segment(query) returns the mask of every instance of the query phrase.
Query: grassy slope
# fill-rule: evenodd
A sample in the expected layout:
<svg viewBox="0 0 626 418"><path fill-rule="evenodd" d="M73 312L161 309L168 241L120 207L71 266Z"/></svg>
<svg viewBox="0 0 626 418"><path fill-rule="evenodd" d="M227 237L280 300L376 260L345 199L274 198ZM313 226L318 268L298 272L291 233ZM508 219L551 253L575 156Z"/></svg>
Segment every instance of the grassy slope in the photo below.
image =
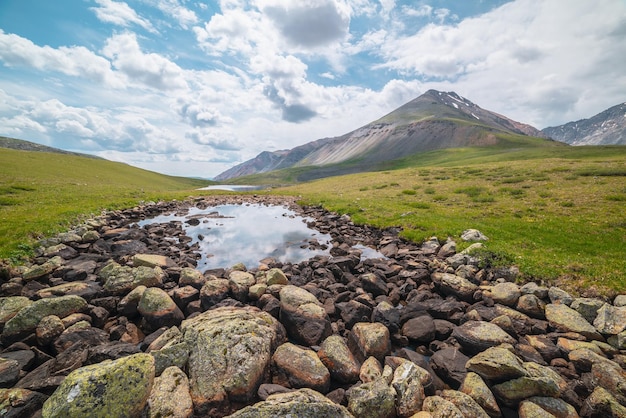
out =
<svg viewBox="0 0 626 418"><path fill-rule="evenodd" d="M185 197L192 193L194 189L207 185L207 181L166 176L132 167L121 163L63 154L0 149L0 258L15 257L31 239L61 231L82 216L99 212L103 209L112 209L132 206L143 200L171 199Z"/></svg>
<svg viewBox="0 0 626 418"><path fill-rule="evenodd" d="M372 224L380 227L403 226L403 236L418 242L431 236L458 238L462 231L469 228L478 228L491 238L488 245L490 251L511 256L528 279L543 280L571 288L594 287L605 293L626 292L626 147L566 147L550 145L546 148L474 148L435 151L396 162L393 170L352 175L326 179L281 189L280 193L298 193L305 203L322 205L329 209L350 214L356 222Z"/></svg>

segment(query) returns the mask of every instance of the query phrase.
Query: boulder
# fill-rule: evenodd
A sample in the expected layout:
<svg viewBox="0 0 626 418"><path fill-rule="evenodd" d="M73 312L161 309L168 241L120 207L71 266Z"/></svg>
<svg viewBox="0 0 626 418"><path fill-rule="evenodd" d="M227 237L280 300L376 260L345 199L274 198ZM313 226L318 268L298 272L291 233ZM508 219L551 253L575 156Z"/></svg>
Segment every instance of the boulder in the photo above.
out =
<svg viewBox="0 0 626 418"><path fill-rule="evenodd" d="M288 285L289 281L285 274L281 269L277 268L270 268L265 274L265 281L267 286L278 285Z"/></svg>
<svg viewBox="0 0 626 418"><path fill-rule="evenodd" d="M207 278L199 271L193 268L186 267L181 270L179 280L178 282L181 287L189 285L197 289L201 289L207 280Z"/></svg>
<svg viewBox="0 0 626 418"><path fill-rule="evenodd" d="M521 361L517 356L507 349L499 347L491 347L473 357L468 361L466 366L467 370L477 373L484 379L492 381L501 381L524 376L528 374Z"/></svg>
<svg viewBox="0 0 626 418"><path fill-rule="evenodd" d="M423 406L423 411L429 412L433 418L464 418L463 414L451 401L447 400L440 396L430 396L425 399Z"/></svg>
<svg viewBox="0 0 626 418"><path fill-rule="evenodd" d="M43 298L48 298L60 296L74 295L79 296L87 300L91 300L94 297L102 290L98 283L92 282L76 281L62 284L48 288L41 289L35 293L36 297L40 299Z"/></svg>
<svg viewBox="0 0 626 418"><path fill-rule="evenodd" d="M166 417L187 418L193 416L193 405L189 390L189 382L187 377L183 371L177 367L173 366L165 369L159 377L155 378L154 385L150 394L144 414L145 418L161 418Z"/></svg>
<svg viewBox="0 0 626 418"><path fill-rule="evenodd" d="M545 305L547 305L543 301L533 294L524 294L519 297L517 302L516 309L521 312L532 317L541 319L545 318Z"/></svg>
<svg viewBox="0 0 626 418"><path fill-rule="evenodd" d="M533 403L548 413L559 418L578 418L578 414L573 406L561 399L552 397L532 397L521 403ZM529 418L533 415L528 415Z"/></svg>
<svg viewBox="0 0 626 418"><path fill-rule="evenodd" d="M476 229L466 229L468 230L464 230L461 236L461 239L465 241L475 242L488 240L489 238L483 234L483 233Z"/></svg>
<svg viewBox="0 0 626 418"><path fill-rule="evenodd" d="M329 371L332 378L342 383L355 383L359 378L359 374L360 368L358 363L349 349L347 343L344 338L338 335L331 335L323 341L317 354L320 359Z"/></svg>
<svg viewBox="0 0 626 418"><path fill-rule="evenodd" d="M204 309L209 309L223 300L229 297L231 288L228 280L215 278L215 279L205 281L200 291L200 298L201 304Z"/></svg>
<svg viewBox="0 0 626 418"><path fill-rule="evenodd" d="M346 393L348 400L348 409L355 417L364 418L393 418L396 414L395 400L396 398L396 391L391 387L387 383L382 377L374 381L351 387Z"/></svg>
<svg viewBox="0 0 626 418"><path fill-rule="evenodd" d="M569 306L573 302L574 298L567 292L557 287L550 287L548 290L548 296L552 304L561 304Z"/></svg>
<svg viewBox="0 0 626 418"><path fill-rule="evenodd" d="M285 327L290 337L294 339L298 343L309 346L318 344L332 333L330 321L322 305L314 296L306 290L292 285L287 285L282 288L279 293L280 299L280 318L281 322Z"/></svg>
<svg viewBox="0 0 626 418"><path fill-rule="evenodd" d="M498 326L492 323L483 321L468 321L463 324L455 328L452 334L464 348L471 352L475 352L482 351L490 347L497 346L504 343L515 344L516 340Z"/></svg>
<svg viewBox="0 0 626 418"><path fill-rule="evenodd" d="M546 318L552 327L559 330L567 332L574 332L580 334L589 339L602 341L603 339L593 325L586 321L584 317L564 303L554 304L547 304L545 309Z"/></svg>
<svg viewBox="0 0 626 418"><path fill-rule="evenodd" d="M594 326L599 333L609 335L616 335L626 330L626 307L616 307L608 304L605 304L597 310L597 314L593 322Z"/></svg>
<svg viewBox="0 0 626 418"><path fill-rule="evenodd" d="M467 373L466 364L470 359L455 347L447 347L434 353L431 357L430 364L435 373L445 382L454 388L458 388L460 384L464 381Z"/></svg>
<svg viewBox="0 0 626 418"><path fill-rule="evenodd" d="M232 402L249 402L254 399L259 386L265 378L269 370L271 357L276 348L286 340L286 332L282 325L270 315L253 307L220 307L203 313L186 320L181 323L182 340L188 344L190 351L187 369L190 382L190 391L197 413L210 415Z"/></svg>
<svg viewBox="0 0 626 418"><path fill-rule="evenodd" d="M599 309L606 303L598 299L588 298L575 298L571 304L570 307L575 310L585 318L589 323L593 324Z"/></svg>
<svg viewBox="0 0 626 418"><path fill-rule="evenodd" d="M463 392L452 390L443 390L440 395L444 399L449 401L456 406L458 410L462 413L464 417L481 418L489 418L489 416L481 406L471 397Z"/></svg>
<svg viewBox="0 0 626 418"><path fill-rule="evenodd" d="M134 268L127 266L122 266L115 262L111 262L101 269L98 276L104 283L103 289L115 295L122 295L127 293L137 287L142 285L148 287L161 287L165 276L163 270L159 267L150 268L150 267L141 266Z"/></svg>
<svg viewBox="0 0 626 418"><path fill-rule="evenodd" d="M301 390L284 393L278 393L268 396L266 400L244 408L229 416L229 418L291 417L306 418L331 417L336 418L353 418L346 408L333 402L321 394L310 389L299 389Z"/></svg>
<svg viewBox="0 0 626 418"><path fill-rule="evenodd" d="M425 315L409 319L402 327L402 335L406 336L411 341L417 343L428 343L435 339L436 331L434 320L428 315Z"/></svg>
<svg viewBox="0 0 626 418"><path fill-rule="evenodd" d="M251 273L244 271L234 270L228 275L229 284L232 296L237 300L244 302L248 301L248 296L250 287L254 285L256 281L255 277Z"/></svg>
<svg viewBox="0 0 626 418"><path fill-rule="evenodd" d="M396 393L396 413L398 417L410 417L414 414L420 411L425 397L424 388L421 382L419 367L406 359L395 368L391 385L394 389Z"/></svg>
<svg viewBox="0 0 626 418"><path fill-rule="evenodd" d="M32 301L26 297L22 296L12 296L8 297L0 297L0 331L6 323L12 318L22 309L27 306L32 305Z"/></svg>
<svg viewBox="0 0 626 418"><path fill-rule="evenodd" d="M153 331L161 327L165 327L178 326L184 318L184 315L177 305L165 291L159 288L152 287L146 289L142 294L141 298L137 307L138 312L142 315L146 330Z"/></svg>
<svg viewBox="0 0 626 418"><path fill-rule="evenodd" d="M134 267L144 266L150 268L159 267L164 269L176 266L176 263L171 259L169 257L157 254L135 254L132 258L132 262Z"/></svg>
<svg viewBox="0 0 626 418"><path fill-rule="evenodd" d="M374 357L382 362L385 356L389 354L391 350L391 344L389 330L384 325L377 323L364 323L356 323L348 335L348 345L359 361L363 361L370 356Z"/></svg>
<svg viewBox="0 0 626 418"><path fill-rule="evenodd" d="M468 372L459 390L473 398L489 416L493 418L498 418L502 416L500 408L492 392L482 378L476 373L472 372Z"/></svg>
<svg viewBox="0 0 626 418"><path fill-rule="evenodd" d="M38 392L20 388L13 388L11 389L0 389L0 411L2 414L3 418L17 418L35 416L35 413L40 409L47 397L46 395Z"/></svg>
<svg viewBox="0 0 626 418"><path fill-rule="evenodd" d="M491 290L491 297L496 303L500 303L507 306L515 306L517 303L521 295L521 293L517 284L508 282L496 284Z"/></svg>
<svg viewBox="0 0 626 418"><path fill-rule="evenodd" d="M151 355L141 353L119 359L115 361L108 361L80 368L69 374L58 388L43 405L42 418L65 417L135 417L141 414L145 406L151 391L154 379L154 361Z"/></svg>
<svg viewBox="0 0 626 418"><path fill-rule="evenodd" d="M309 388L322 393L327 393L330 386L330 373L313 350L299 347L291 343L285 343L277 348L272 357L273 383L277 384L290 388Z"/></svg>
<svg viewBox="0 0 626 418"><path fill-rule="evenodd" d="M2 340L5 344L19 340L35 330L42 318L51 315L55 315L62 318L73 313L81 311L87 307L87 302L79 296L70 295L60 297L41 299L34 302L19 310L5 325L2 334Z"/></svg>
<svg viewBox="0 0 626 418"><path fill-rule="evenodd" d="M622 406L609 391L601 387L596 387L590 396L586 399L580 412L580 416L584 418L590 417L595 418L626 418L626 407Z"/></svg>
<svg viewBox="0 0 626 418"><path fill-rule="evenodd" d="M465 278L448 273L442 273L436 272L431 275L431 278L434 283L438 285L442 292L447 295L453 295L465 301L472 302L474 294L479 287Z"/></svg>

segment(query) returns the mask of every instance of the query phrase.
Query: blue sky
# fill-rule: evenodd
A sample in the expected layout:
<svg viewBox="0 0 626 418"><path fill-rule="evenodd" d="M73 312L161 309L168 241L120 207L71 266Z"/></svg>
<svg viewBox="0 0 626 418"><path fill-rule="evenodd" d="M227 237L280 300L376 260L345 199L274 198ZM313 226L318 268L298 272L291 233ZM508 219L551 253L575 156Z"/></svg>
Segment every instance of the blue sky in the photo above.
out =
<svg viewBox="0 0 626 418"><path fill-rule="evenodd" d="M456 92L482 107L539 128L590 117L626 99L626 0L437 0L427 1L363 0L225 0L209 2L190 0L1 0L0 5L0 134L73 151L88 153L166 174L209 178L266 150L287 149L320 138L344 134L380 117L431 88Z"/></svg>

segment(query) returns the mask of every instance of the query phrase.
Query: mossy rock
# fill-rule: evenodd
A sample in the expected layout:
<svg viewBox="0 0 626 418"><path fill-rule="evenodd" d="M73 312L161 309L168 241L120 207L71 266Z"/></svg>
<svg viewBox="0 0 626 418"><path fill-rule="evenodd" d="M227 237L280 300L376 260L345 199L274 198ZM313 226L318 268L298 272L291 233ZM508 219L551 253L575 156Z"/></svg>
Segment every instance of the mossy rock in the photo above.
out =
<svg viewBox="0 0 626 418"><path fill-rule="evenodd" d="M50 315L54 315L63 318L73 313L78 312L86 308L87 303L82 297L72 295L53 298L47 298L36 301L20 310L17 314L6 323L2 335L2 341L5 343L14 342L34 331L42 318Z"/></svg>
<svg viewBox="0 0 626 418"><path fill-rule="evenodd" d="M57 389L44 404L42 411L42 418L52 418L113 417L135 417L140 416L146 404L152 388L155 376L154 358L148 354L140 353L112 361L105 361L101 363L87 366L78 369L69 374Z"/></svg>

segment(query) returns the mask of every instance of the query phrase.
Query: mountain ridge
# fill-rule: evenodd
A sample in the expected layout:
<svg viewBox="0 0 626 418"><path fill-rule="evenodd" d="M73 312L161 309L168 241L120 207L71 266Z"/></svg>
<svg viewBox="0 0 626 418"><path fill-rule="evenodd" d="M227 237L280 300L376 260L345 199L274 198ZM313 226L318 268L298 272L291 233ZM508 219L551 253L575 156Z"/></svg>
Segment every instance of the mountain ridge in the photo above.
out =
<svg viewBox="0 0 626 418"><path fill-rule="evenodd" d="M541 132L554 139L574 146L585 145L626 145L626 103L622 103L612 107L589 118L570 122L557 126L544 128Z"/></svg>
<svg viewBox="0 0 626 418"><path fill-rule="evenodd" d="M546 135L532 126L515 121L497 113L486 110L453 92L442 92L435 90L428 91L380 118L346 134L336 137L319 139L291 149L271 152L266 150L254 158L231 168L216 176L213 180L222 181L246 175L264 173L289 167L321 166L359 161L362 168L354 167L351 172L365 171L365 167L400 158L416 153L445 148L469 146L483 146L497 144L497 134L512 134L539 137Z"/></svg>

